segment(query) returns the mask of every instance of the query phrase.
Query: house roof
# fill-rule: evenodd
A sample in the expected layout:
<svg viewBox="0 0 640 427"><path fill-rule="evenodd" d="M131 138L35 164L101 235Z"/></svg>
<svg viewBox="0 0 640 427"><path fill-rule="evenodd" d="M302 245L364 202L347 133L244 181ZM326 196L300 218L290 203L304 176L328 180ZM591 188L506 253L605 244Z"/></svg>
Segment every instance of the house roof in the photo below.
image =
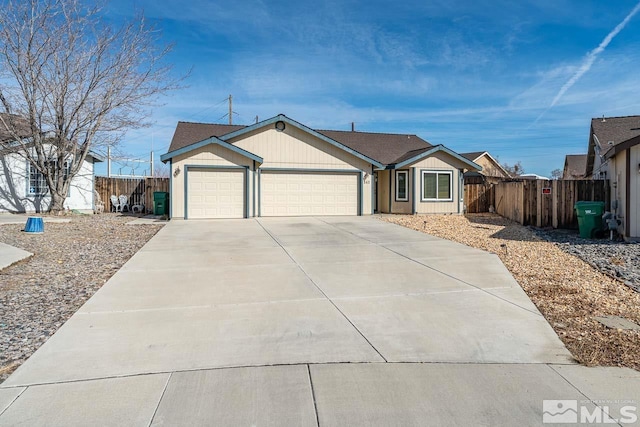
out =
<svg viewBox="0 0 640 427"><path fill-rule="evenodd" d="M468 159L469 160L474 161L481 156L487 152L485 151L477 151L479 152L460 153L460 155Z"/></svg>
<svg viewBox="0 0 640 427"><path fill-rule="evenodd" d="M495 168L491 168L488 172L483 173L483 175L488 175L489 177L489 173L492 173L491 169L494 169L498 171L502 172L504 178L510 178L511 174L487 151L480 151L476 152L462 153L460 155L465 158L473 162L474 162L483 156L487 157L495 166ZM490 176L499 177L498 175L490 175Z"/></svg>
<svg viewBox="0 0 640 427"><path fill-rule="evenodd" d="M271 123L282 120L292 125L309 132L334 145L339 146L357 156L372 162L376 166L392 165L402 163L417 157L432 150L434 146L416 135L363 132L355 131L315 130L307 127L281 114L265 121L250 126L179 122L177 126L168 151L161 159L165 161L177 154L195 148L197 144L214 136L226 141ZM472 168L478 167L474 162L461 159ZM446 149L447 152L459 157L458 154ZM445 148L437 145L439 151Z"/></svg>
<svg viewBox="0 0 640 427"><path fill-rule="evenodd" d="M564 172L572 175L573 176L578 176L582 177L586 175L587 161L587 154L578 154L576 155L566 155L565 160Z"/></svg>
<svg viewBox="0 0 640 427"><path fill-rule="evenodd" d="M391 164L398 163L403 160L408 153L421 150L426 151L433 146L426 141L415 135L405 134L399 134L377 133L353 131L318 130L318 132L386 165Z"/></svg>
<svg viewBox="0 0 640 427"><path fill-rule="evenodd" d="M179 121L173 136L168 152L171 152L182 148L188 145L205 140L211 137L219 137L246 127L247 126L241 125L215 124L187 122Z"/></svg>
<svg viewBox="0 0 640 427"><path fill-rule="evenodd" d="M15 140L11 134L6 128L3 121L8 122L11 126L15 126L18 132L21 137L28 137L31 133L31 129L27 120L20 116L12 114L0 113L2 121L0 121L0 142L6 142Z"/></svg>
<svg viewBox="0 0 640 427"><path fill-rule="evenodd" d="M625 142L640 136L640 116L635 116L613 117L593 118L591 122L591 128L596 137L596 144L599 144L602 153L605 157L609 157L616 152L619 152L614 148Z"/></svg>

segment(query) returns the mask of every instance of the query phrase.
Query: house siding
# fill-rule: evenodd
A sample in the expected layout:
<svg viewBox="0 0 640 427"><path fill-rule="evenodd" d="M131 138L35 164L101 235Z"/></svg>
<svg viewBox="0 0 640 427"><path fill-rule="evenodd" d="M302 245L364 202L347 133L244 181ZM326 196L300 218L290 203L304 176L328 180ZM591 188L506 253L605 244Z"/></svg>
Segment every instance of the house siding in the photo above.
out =
<svg viewBox="0 0 640 427"><path fill-rule="evenodd" d="M51 199L49 195L40 196L28 194L28 164L26 160L17 154L8 154L0 158L0 212L43 212L49 209ZM68 209L89 213L93 213L94 165L93 160L89 159L84 162L76 176L72 179L68 195L63 206Z"/></svg>
<svg viewBox="0 0 640 427"><path fill-rule="evenodd" d="M362 179L362 215L372 214L373 169L372 165L322 140L292 126L288 126L286 130L281 132L268 128L262 128L227 141L238 147L263 158L265 163L255 165L259 169L309 170L318 173L336 171L352 171L359 181L360 173L364 172ZM197 149L177 156L172 159L171 204L172 218L184 218L184 174L185 166L201 165L206 166L245 166L249 167L248 188L249 217L260 215L259 206L260 201L258 172L254 168L254 162L242 155L216 144L210 144ZM174 174L178 168L181 173Z"/></svg>
<svg viewBox="0 0 640 427"><path fill-rule="evenodd" d="M457 214L463 212L462 205L464 203L459 200L460 188L460 170L466 166L464 163L445 153L435 153L434 155L420 161L410 166L416 170L415 183L412 193L416 199L416 213L423 214ZM421 201L422 181L421 170L433 171L442 171L451 172L452 176L452 201L437 202L437 201Z"/></svg>
<svg viewBox="0 0 640 427"><path fill-rule="evenodd" d="M171 200L170 198L172 219L185 218L184 203L185 166L192 166L196 165L207 166L248 166L251 170L253 166L253 161L241 155L219 145L211 144L175 157L172 160ZM253 175L254 171L249 171L249 194L252 195L254 182ZM253 203L249 203L250 216L255 216ZM176 175L176 170L180 171ZM252 201L253 197L248 200Z"/></svg>
<svg viewBox="0 0 640 427"><path fill-rule="evenodd" d="M371 164L302 130L288 125L284 131L278 131L273 128L267 127L257 129L252 132L232 139L228 141L238 147L262 157L265 161L260 167L265 168L327 170L328 174L332 170L351 170L355 173L364 172L362 191L363 204L362 211L363 215L371 214L372 210L373 168Z"/></svg>
<svg viewBox="0 0 640 427"><path fill-rule="evenodd" d="M630 223L629 236L635 239L640 238L640 173L637 168L640 168L640 146L636 145L630 149L630 160L629 164L631 169L627 172L630 177L629 184L630 182Z"/></svg>

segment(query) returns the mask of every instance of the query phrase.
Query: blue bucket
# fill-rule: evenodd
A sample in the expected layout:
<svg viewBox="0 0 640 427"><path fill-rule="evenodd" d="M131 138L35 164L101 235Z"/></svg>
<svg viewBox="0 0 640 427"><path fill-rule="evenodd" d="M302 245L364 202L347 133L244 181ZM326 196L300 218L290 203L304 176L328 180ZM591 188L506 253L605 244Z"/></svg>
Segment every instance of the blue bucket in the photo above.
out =
<svg viewBox="0 0 640 427"><path fill-rule="evenodd" d="M28 217L24 230L25 232L30 233L36 234L37 233L43 233L44 231L44 227L43 218L41 217Z"/></svg>

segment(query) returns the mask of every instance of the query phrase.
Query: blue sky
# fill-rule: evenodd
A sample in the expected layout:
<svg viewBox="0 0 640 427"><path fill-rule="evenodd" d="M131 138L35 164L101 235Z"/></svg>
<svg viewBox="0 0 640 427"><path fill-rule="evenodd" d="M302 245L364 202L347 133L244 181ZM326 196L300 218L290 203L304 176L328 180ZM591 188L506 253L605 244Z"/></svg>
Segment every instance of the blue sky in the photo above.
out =
<svg viewBox="0 0 640 427"><path fill-rule="evenodd" d="M162 32L164 41L176 44L168 59L179 76L191 69L186 88L163 97L152 113L153 127L128 132L119 150L133 157L147 157L152 145L158 156L167 150L177 121L227 122L225 97L234 95L234 123L249 124L282 113L315 129L348 129L353 121L358 131L415 133L433 144L443 144L459 152L486 150L509 165L520 160L527 172L549 176L551 170L563 167L564 155L586 152L590 117L640 114L640 13L628 17L638 6L637 0L595 1L484 0L466 1L444 0L392 2L375 0L365 1L235 1L113 0L105 11L110 19L130 18L140 9Z"/></svg>

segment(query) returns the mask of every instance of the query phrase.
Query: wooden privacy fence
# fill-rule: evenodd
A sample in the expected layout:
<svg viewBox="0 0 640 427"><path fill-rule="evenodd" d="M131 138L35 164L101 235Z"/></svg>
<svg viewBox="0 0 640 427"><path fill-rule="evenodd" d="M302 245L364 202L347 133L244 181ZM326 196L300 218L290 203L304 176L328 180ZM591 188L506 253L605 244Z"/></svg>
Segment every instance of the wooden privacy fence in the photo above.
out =
<svg viewBox="0 0 640 427"><path fill-rule="evenodd" d="M478 213L489 212L491 206L495 206L495 185L490 183L477 183L472 184L464 184L464 203L466 207L466 213Z"/></svg>
<svg viewBox="0 0 640 427"><path fill-rule="evenodd" d="M110 195L126 195L129 200L129 206L143 204L146 212L152 212L153 208L153 192L158 191L169 192L169 178L131 178L109 177L95 177L95 189L104 203L106 211L112 210L112 206L110 200Z"/></svg>
<svg viewBox="0 0 640 427"><path fill-rule="evenodd" d="M495 186L495 205L496 213L524 225L530 225L538 227L569 228L577 228L578 226L574 205L578 201L605 201L605 210L609 207L609 180L523 180L525 181L501 182Z"/></svg>

